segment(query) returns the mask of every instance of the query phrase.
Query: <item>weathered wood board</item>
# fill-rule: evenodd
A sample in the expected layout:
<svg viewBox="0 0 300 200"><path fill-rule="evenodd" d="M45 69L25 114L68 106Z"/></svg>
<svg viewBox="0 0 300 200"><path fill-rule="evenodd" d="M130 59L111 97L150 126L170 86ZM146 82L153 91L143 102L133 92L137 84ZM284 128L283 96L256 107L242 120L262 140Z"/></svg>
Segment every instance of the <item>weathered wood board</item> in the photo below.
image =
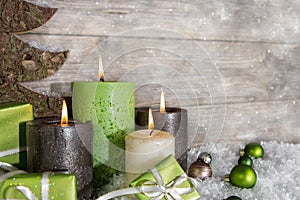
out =
<svg viewBox="0 0 300 200"><path fill-rule="evenodd" d="M204 0L188 1L162 0L141 1L47 0L48 4L59 8L56 14L46 24L30 33L19 35L20 39L40 48L46 48L51 50L64 49L70 50L69 58L57 73L41 81L24 83L27 88L52 95L70 95L70 82L78 80L97 80L98 68L98 54L102 55L107 80L132 81L136 82L136 100L137 106L157 105L161 86L166 90L167 106L179 106L189 109L189 140L191 145L197 145L206 142L242 142L266 140L273 140L293 142L300 142L300 25L300 1L284 0L241 1L235 0L225 1L221 0L213 1ZM32 0L30 2L40 2Z"/></svg>

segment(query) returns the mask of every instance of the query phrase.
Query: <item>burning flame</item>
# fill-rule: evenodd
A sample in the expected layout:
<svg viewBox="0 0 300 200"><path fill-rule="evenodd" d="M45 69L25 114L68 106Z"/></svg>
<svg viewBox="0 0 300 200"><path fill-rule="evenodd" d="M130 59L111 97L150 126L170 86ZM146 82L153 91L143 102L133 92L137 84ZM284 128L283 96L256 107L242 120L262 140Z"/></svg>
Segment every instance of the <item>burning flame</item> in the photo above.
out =
<svg viewBox="0 0 300 200"><path fill-rule="evenodd" d="M99 74L99 80L103 82L104 82L104 72L102 70Z"/></svg>
<svg viewBox="0 0 300 200"><path fill-rule="evenodd" d="M67 101L63 100L62 111L61 122L61 126L68 126L68 112L66 102Z"/></svg>
<svg viewBox="0 0 300 200"><path fill-rule="evenodd" d="M99 64L99 80L103 82L104 82L104 71L102 62L102 58L100 54L99 57L99 61L98 66Z"/></svg>
<svg viewBox="0 0 300 200"><path fill-rule="evenodd" d="M154 129L154 122L152 113L152 109L150 107L149 109L148 124L148 130L150 130Z"/></svg>
<svg viewBox="0 0 300 200"><path fill-rule="evenodd" d="M163 89L161 89L161 93L160 106L160 113L165 113L166 112L165 107L165 102L164 93Z"/></svg>

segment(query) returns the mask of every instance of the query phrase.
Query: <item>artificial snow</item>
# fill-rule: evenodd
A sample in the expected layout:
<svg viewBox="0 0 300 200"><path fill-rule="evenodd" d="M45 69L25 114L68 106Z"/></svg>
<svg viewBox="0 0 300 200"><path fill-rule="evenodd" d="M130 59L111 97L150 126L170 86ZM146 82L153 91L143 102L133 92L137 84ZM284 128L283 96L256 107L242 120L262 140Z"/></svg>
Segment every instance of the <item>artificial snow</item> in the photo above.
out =
<svg viewBox="0 0 300 200"><path fill-rule="evenodd" d="M223 181L224 175L229 174L232 168L237 164L239 156L239 149L243 148L246 144L235 144L213 143L209 143L202 146L191 149L188 154L189 155L188 160L189 165L196 160L198 155L202 152L209 152L212 156L213 159L211 165L213 172L213 176L203 181L197 182L197 188L201 195L201 200L221 200L233 195L238 196L244 200L300 200L300 144L295 144L271 141L272 142L260 142L265 151L264 158L253 160L253 167L257 174L257 181L255 186L250 189L241 189ZM111 184L104 186L99 193L99 195L114 190L122 188L124 175L123 174L114 177ZM123 196L121 199L126 199Z"/></svg>
<svg viewBox="0 0 300 200"><path fill-rule="evenodd" d="M213 177L199 183L198 187L201 194L201 199L206 200L217 199L215 200L225 199L229 196L234 195L238 196L244 200L249 199L266 200L270 199L275 200L300 200L300 144L293 144L273 142L260 142L265 151L264 158L253 160L253 168L257 174L257 181L255 186L250 189L241 189L224 182L223 179L224 175L229 174L231 170L237 163L239 156L239 149L244 147L246 144L206 144L197 148L191 149L189 156L189 163L195 160L200 152L205 151L211 153L213 160L211 164L213 172Z"/></svg>

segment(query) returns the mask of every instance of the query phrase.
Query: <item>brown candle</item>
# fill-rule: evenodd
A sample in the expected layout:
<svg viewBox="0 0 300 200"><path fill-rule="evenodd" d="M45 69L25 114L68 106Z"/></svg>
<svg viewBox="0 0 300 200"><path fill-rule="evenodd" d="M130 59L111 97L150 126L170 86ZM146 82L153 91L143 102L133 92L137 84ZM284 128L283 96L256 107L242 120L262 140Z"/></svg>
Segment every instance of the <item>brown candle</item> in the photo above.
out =
<svg viewBox="0 0 300 200"><path fill-rule="evenodd" d="M62 118L42 118L31 121L26 124L27 129L26 133L27 143L27 163L29 172L38 172L51 171L76 174L77 180L78 199L85 199L89 198L92 191L92 180L93 176L92 159L92 143L93 127L91 122L83 123L79 123L72 120L68 120L67 116L62 116Z"/></svg>

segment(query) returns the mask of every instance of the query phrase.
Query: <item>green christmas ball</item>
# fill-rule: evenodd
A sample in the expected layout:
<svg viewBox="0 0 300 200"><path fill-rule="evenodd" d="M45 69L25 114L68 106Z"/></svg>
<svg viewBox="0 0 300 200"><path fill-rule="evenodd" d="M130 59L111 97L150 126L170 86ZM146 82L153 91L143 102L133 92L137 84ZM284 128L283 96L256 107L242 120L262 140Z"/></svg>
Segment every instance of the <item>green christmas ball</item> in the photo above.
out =
<svg viewBox="0 0 300 200"><path fill-rule="evenodd" d="M245 165L237 165L239 166L235 166L231 171L229 177L231 184L241 188L249 188L253 187L256 183L257 176L255 171L250 167Z"/></svg>
<svg viewBox="0 0 300 200"><path fill-rule="evenodd" d="M260 144L256 143L251 143L247 144L243 150L240 150L240 154L241 156L246 155L256 158L262 158L264 155L264 150L262 146Z"/></svg>
<svg viewBox="0 0 300 200"><path fill-rule="evenodd" d="M244 155L245 156L241 156L238 160L238 164L241 165L245 165L251 167L252 167L253 163L252 159L248 156Z"/></svg>
<svg viewBox="0 0 300 200"><path fill-rule="evenodd" d="M226 200L242 200L240 197L236 196L231 196L225 199Z"/></svg>

